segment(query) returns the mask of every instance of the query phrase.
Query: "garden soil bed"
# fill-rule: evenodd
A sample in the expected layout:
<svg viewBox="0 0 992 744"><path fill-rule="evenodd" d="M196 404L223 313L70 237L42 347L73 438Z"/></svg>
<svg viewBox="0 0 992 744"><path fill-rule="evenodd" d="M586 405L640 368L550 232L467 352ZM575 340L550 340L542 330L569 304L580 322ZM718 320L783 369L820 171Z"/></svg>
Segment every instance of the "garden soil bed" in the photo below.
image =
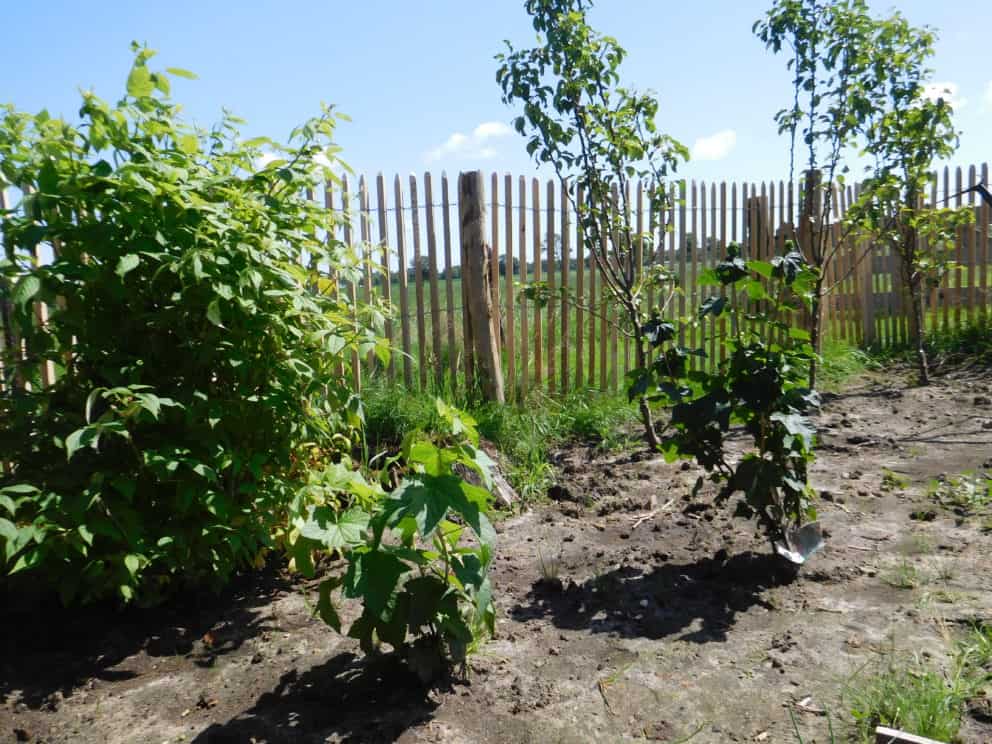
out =
<svg viewBox="0 0 992 744"><path fill-rule="evenodd" d="M947 657L947 639L972 620L992 619L992 540L978 518L963 520L927 498L929 479L992 466L992 386L986 373L941 377L931 389L907 388L895 375L863 381L825 403L813 477L828 542L791 584L780 580L779 564L751 525L712 505L713 486L691 495L699 469L638 453L604 453L591 446L571 446L556 456L562 480L547 504L502 521L494 579L499 611L497 635L470 658L465 679L427 693L389 657L363 662L354 641L340 637L310 615L314 590L273 570L241 579L220 597L192 597L168 607L116 615L94 609L69 616L18 614L12 606L2 610L4 654L0 662L0 741L125 743L196 742L559 742L682 741L694 734L693 742L794 742L789 709L809 742L828 742L826 715L847 719L841 693L852 673L894 651L921 654L940 664ZM992 725L977 712L965 721L964 741L992 742ZM541 554L547 564L560 556L559 582L541 582ZM916 588L893 587L910 575Z"/></svg>

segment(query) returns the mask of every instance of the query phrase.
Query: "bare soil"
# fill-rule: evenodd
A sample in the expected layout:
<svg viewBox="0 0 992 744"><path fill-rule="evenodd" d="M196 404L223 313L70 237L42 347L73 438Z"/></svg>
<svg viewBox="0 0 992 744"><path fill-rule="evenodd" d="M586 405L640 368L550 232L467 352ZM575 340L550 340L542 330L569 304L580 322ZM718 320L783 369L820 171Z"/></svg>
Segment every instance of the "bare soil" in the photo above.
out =
<svg viewBox="0 0 992 744"><path fill-rule="evenodd" d="M828 543L790 584L754 527L713 506L711 485L691 496L699 469L636 453L608 453L576 444L556 456L562 479L548 503L502 522L494 579L500 610L497 635L471 657L465 678L440 689L425 690L389 656L363 661L354 641L340 637L311 616L312 588L274 570L243 577L221 597L192 597L157 610L20 613L8 606L0 630L5 648L0 663L0 741L127 743L131 742L624 742L793 742L790 708L807 742L827 742L826 711L844 728L843 688L853 673L893 651L920 654L938 664L947 659L948 640L969 622L992 618L992 540L978 519L964 519L930 501L926 485L934 476L992 468L992 385L986 375L941 378L929 389L907 387L895 374L864 381L824 404L813 483L824 494L819 505ZM992 742L992 724L976 712L965 720L964 742ZM541 559L559 563L558 581L541 581ZM916 579L914 588L893 587L908 575Z"/></svg>

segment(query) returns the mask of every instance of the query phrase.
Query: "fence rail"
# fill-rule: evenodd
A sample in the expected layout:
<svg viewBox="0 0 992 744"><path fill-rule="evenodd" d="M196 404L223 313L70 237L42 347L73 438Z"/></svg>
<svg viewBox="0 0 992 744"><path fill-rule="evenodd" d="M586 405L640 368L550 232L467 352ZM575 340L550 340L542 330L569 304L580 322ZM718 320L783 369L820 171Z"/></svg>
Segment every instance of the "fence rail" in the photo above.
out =
<svg viewBox="0 0 992 744"><path fill-rule="evenodd" d="M500 314L498 340L507 397L520 398L537 389L557 394L587 388L617 390L633 361L631 342L618 329L618 315L578 230L578 221L558 181L491 173L486 196L492 301ZM373 374L419 389L460 387L471 377L473 359L463 340L470 332L466 311L471 302L462 276L463 257L457 186L429 173L417 176L343 178L341 185L311 196L342 215L338 237L353 248L364 264L361 281L340 287L354 299L387 301L395 310L383 331L398 353L385 369L373 358L352 358L349 371L357 389ZM648 251L638 250L634 260L639 271L660 263L676 274L684 291L663 313L668 320L683 316L720 288L698 286L698 275L721 260L728 242L741 243L748 258L771 258L795 232L801 206L799 185L787 182L688 182L673 185L670 204L660 215L649 214L648 184L634 184L626 196L639 234L653 224L668 226L656 231ZM835 189L829 230L838 247L833 261L826 267L828 285L834 285L824 304L824 335L858 345L892 346L907 341L909 321L897 259L888 248L841 239L840 221L857 194L857 185ZM989 289L990 209L972 193L959 194L966 187L988 179L988 165L943 170L932 179L928 202L972 206L977 217L973 226L960 230L954 252L956 267L927 295L927 319L930 329L952 330L987 316L992 299ZM684 342L707 349L708 357L695 363L713 366L723 355L723 318L683 328ZM565 302L564 295L539 308L519 290L519 286L543 280L553 293L564 288L581 302ZM37 322L44 322L46 309L38 307ZM658 300L651 291L646 298L650 307Z"/></svg>

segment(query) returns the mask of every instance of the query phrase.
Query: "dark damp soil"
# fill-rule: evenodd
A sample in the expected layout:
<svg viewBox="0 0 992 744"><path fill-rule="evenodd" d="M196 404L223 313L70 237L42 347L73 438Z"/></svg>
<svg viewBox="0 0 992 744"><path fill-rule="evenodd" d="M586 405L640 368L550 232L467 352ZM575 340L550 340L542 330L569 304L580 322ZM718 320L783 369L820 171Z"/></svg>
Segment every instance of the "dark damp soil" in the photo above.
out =
<svg viewBox="0 0 992 744"><path fill-rule="evenodd" d="M310 614L314 588L273 569L242 578L220 596L194 596L155 610L52 612L0 610L0 741L65 742L490 742L678 742L794 742L790 709L807 742L828 742L825 711L844 729L844 684L864 665L894 651L920 654L939 665L948 657L947 637L974 620L992 619L992 541L981 518L965 518L934 503L926 493L934 477L992 467L992 384L985 375L943 376L930 389L910 388L895 375L868 379L827 400L819 419L819 445L812 475L828 545L793 579L750 524L730 517L732 509L713 507L711 486L691 495L700 469L636 452L610 453L577 444L555 455L562 478L547 503L502 522L494 578L499 614L497 635L471 657L466 677L427 691L390 656L363 660L355 642L335 634ZM966 742L992 742L989 721L968 717L961 735ZM913 589L894 586L907 570L916 578ZM541 563L558 569L542 578Z"/></svg>

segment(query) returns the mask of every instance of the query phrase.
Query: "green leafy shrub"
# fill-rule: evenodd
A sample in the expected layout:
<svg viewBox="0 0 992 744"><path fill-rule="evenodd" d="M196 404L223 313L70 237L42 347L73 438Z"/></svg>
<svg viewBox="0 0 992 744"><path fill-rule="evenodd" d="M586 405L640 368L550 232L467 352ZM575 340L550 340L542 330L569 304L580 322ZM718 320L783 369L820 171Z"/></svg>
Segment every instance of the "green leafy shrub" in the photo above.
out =
<svg viewBox="0 0 992 744"><path fill-rule="evenodd" d="M332 596L338 589L344 597L362 601L362 614L348 629L348 635L359 640L365 653L371 653L384 641L400 652L426 683L438 678L452 663L463 663L466 655L485 634L493 632L495 617L489 574L496 534L486 514L489 506L492 462L478 446L478 433L472 418L437 399L436 408L444 433L433 437L414 431L407 436L397 459L408 470L399 485L369 511L355 507L343 512L319 506L308 506L292 520L298 536L290 549L305 575L314 575L312 553L328 551L345 555L348 570L321 582L317 611L326 623L340 632L342 624ZM482 485L474 485L462 477L468 470L476 474Z"/></svg>
<svg viewBox="0 0 992 744"><path fill-rule="evenodd" d="M303 196L335 175L327 165L337 163L332 137L337 116L330 107L295 131L287 147L263 138L244 143L230 114L208 132L184 123L169 98L170 76L147 68L153 51L137 47L126 95L114 106L84 92L79 124L4 108L0 113L0 186L16 188L20 201L1 214L4 256L0 265L0 296L4 301L4 391L0 398L0 451L11 466L0 478L0 574L5 582L58 589L65 603L111 596L152 601L184 581L222 582L235 568L260 560L272 532L302 488L312 497L322 484L307 473L348 450L362 410L336 370L354 351L388 353L382 342L314 269L332 265L343 279L357 276L357 261L335 240L333 216ZM51 311L46 324L37 323L33 305L42 300ZM54 260L40 266L33 254L51 248ZM358 308L362 320L376 322L377 310ZM45 385L45 365L55 369L55 381ZM278 155L260 167L263 148Z"/></svg>
<svg viewBox="0 0 992 744"><path fill-rule="evenodd" d="M678 346L675 325L656 319L651 331L658 354L650 367L628 372L630 398L645 394L650 402L671 406L670 434L660 444L666 458L693 457L722 487L718 498L722 501L741 491L745 498L737 506L737 515L757 519L772 542L784 539L789 528L815 517L807 476L816 432L806 414L819 403L816 393L805 386L805 372L813 355L808 333L794 326L791 316L807 303L815 273L794 250L768 261L745 261L737 245L730 245L727 259L705 273L700 283L723 286L723 295L705 300L697 311L700 323L709 317L715 334L717 317L729 314L728 356L712 372L691 369L690 356L703 356L705 352ZM727 447L726 438L733 424L740 424L751 438L754 448L737 459Z"/></svg>

